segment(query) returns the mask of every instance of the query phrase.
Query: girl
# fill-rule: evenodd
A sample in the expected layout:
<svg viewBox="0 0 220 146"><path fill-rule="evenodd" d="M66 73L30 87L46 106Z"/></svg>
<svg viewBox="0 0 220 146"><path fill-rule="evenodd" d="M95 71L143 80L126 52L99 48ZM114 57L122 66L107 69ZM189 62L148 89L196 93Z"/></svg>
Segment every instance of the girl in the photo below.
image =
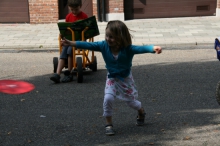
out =
<svg viewBox="0 0 220 146"><path fill-rule="evenodd" d="M106 29L105 37L105 41L94 42L70 41L66 39L62 40L62 46L75 46L76 48L92 50L101 52L105 62L108 73L107 74L107 78L105 88L103 107L104 112L103 115L106 119L105 134L108 135L114 135L112 120L113 103L115 97L126 101L127 105L134 109L138 111L138 115L136 121L136 126L141 126L144 124L145 114L144 108L142 107L141 102L137 100L138 94L132 75L131 71L132 61L134 54L149 53L155 53L159 54L163 51L160 46L155 46L151 45L147 46L138 46L132 45L131 36L127 27L123 22L117 20L108 22Z"/></svg>

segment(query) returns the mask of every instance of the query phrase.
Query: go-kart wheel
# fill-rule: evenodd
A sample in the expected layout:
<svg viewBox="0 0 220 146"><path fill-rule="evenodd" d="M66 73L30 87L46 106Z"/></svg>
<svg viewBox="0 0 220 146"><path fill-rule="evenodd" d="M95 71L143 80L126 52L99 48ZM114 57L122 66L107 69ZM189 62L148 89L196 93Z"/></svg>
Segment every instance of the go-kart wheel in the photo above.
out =
<svg viewBox="0 0 220 146"><path fill-rule="evenodd" d="M81 57L77 57L76 59L77 69L77 81L78 83L82 83L83 81L83 68L82 64L83 66L82 62L82 58Z"/></svg>
<svg viewBox="0 0 220 146"><path fill-rule="evenodd" d="M94 61L92 63L92 67L91 68L93 72L97 71L97 59L95 55L94 57Z"/></svg>
<svg viewBox="0 0 220 146"><path fill-rule="evenodd" d="M56 73L58 65L58 57L53 57L53 65L54 69L53 72Z"/></svg>
<svg viewBox="0 0 220 146"><path fill-rule="evenodd" d="M216 91L216 99L219 105L220 105L220 80L217 84Z"/></svg>

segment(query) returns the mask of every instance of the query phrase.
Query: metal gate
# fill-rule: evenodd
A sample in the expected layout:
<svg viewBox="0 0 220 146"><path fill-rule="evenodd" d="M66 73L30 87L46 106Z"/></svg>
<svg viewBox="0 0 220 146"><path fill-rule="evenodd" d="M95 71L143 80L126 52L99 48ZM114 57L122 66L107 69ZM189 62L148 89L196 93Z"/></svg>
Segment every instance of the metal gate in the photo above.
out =
<svg viewBox="0 0 220 146"><path fill-rule="evenodd" d="M28 23L30 22L29 15L29 9L28 0L0 0L0 23Z"/></svg>
<svg viewBox="0 0 220 146"><path fill-rule="evenodd" d="M213 16L216 11L217 0L167 0L124 0L124 8L125 18L126 20L133 19L155 18L161 18L178 17L182 17L203 16Z"/></svg>

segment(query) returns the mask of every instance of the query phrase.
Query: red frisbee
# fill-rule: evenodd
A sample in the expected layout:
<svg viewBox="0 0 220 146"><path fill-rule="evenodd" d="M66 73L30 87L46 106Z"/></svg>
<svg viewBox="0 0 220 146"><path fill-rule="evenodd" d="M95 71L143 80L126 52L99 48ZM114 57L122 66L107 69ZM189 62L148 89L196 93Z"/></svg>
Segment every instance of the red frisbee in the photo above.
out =
<svg viewBox="0 0 220 146"><path fill-rule="evenodd" d="M26 93L32 91L35 87L34 85L27 82L16 80L0 80L0 92L10 94L21 94Z"/></svg>

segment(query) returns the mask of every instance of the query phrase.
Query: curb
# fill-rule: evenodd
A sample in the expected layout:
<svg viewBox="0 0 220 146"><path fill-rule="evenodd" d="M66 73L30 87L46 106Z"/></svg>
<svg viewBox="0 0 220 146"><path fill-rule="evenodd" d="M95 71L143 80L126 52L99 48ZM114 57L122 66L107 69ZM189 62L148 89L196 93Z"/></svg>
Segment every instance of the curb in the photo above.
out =
<svg viewBox="0 0 220 146"><path fill-rule="evenodd" d="M49 51L58 52L59 50L59 46L57 45L53 45L55 46L47 45L49 46L45 46L41 48L34 46L12 46L2 47L1 45L0 50L0 52L21 52L25 51L32 52L45 52ZM168 49L172 49L172 50L176 48L181 47L187 48L187 47L191 48L194 47L198 48L196 47L205 48L210 47L214 48L214 43L196 43L198 44L192 43L178 43L174 44L170 43L164 44L160 43L162 44L155 44L162 47L163 48ZM133 43L136 45L144 45L142 44L137 44ZM169 48L170 47L172 48Z"/></svg>

